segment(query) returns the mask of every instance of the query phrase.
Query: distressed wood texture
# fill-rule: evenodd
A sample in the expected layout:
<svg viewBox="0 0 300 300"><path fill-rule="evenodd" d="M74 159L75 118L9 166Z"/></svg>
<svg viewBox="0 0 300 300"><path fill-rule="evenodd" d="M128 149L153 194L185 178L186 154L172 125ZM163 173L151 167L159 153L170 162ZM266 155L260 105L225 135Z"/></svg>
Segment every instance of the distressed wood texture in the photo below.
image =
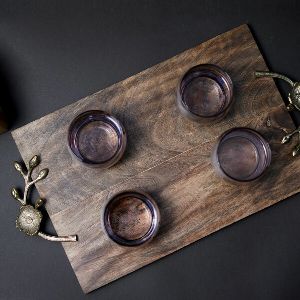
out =
<svg viewBox="0 0 300 300"><path fill-rule="evenodd" d="M291 158L292 144L281 146L280 141L285 131L293 129L294 125L289 115L284 109L283 101L272 79L256 80L252 73L256 70L268 69L246 24L234 29L140 73L18 129L12 133L23 159L27 161L35 154L42 154L41 168L47 166L50 170L48 178L37 184L38 191L47 201L46 208L59 235L78 233L79 239L78 243L64 243L64 248L84 292L89 292L154 261L222 228L292 195L300 190L295 174L300 165L299 160ZM189 121L180 115L175 105L176 87L183 73L191 67L201 63L211 63L219 65L229 73L234 83L235 104L226 119L216 125L202 125ZM102 109L115 115L125 126L129 139L124 159L109 170L90 169L74 160L68 152L66 140L68 126L76 115L90 109ZM217 137L225 130L237 126L246 126L257 129L270 142L272 150L272 164L266 175L256 182L243 185L231 185L216 177L210 162L211 151ZM105 204L113 194L130 189L140 189L151 194L157 200L162 219L159 232L155 239L149 243L135 248L120 247L109 239L102 228L101 217Z"/></svg>

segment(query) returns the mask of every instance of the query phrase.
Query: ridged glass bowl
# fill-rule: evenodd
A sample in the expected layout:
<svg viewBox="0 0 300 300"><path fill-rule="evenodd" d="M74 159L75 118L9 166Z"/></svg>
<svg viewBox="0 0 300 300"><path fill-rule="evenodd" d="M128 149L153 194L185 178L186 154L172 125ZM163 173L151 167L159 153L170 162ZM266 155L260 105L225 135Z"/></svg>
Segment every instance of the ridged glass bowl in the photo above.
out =
<svg viewBox="0 0 300 300"><path fill-rule="evenodd" d="M271 163L271 150L267 141L255 130L248 128L234 128L227 131L222 134L214 148L212 156L212 162L215 169L218 174L225 179L236 182L247 182L255 180L263 174Z"/></svg>
<svg viewBox="0 0 300 300"><path fill-rule="evenodd" d="M125 129L122 125L116 118L105 112L98 110L92 110L84 112L76 117L71 124L68 131L68 145L71 152L79 161L89 166L94 167L107 168L112 166L120 160L124 153L127 141Z"/></svg>
<svg viewBox="0 0 300 300"><path fill-rule="evenodd" d="M137 246L150 241L156 234L158 230L160 218L159 210L153 198L149 195L140 191L126 191L116 195L111 198L104 209L103 222L104 228L108 236L115 242L120 245L127 246Z"/></svg>
<svg viewBox="0 0 300 300"><path fill-rule="evenodd" d="M186 117L192 120L200 122L204 122L218 121L225 117L229 110L233 102L233 85L230 76L218 66L210 64L204 64L195 66L187 71L182 78L177 89L177 104L181 113Z"/></svg>

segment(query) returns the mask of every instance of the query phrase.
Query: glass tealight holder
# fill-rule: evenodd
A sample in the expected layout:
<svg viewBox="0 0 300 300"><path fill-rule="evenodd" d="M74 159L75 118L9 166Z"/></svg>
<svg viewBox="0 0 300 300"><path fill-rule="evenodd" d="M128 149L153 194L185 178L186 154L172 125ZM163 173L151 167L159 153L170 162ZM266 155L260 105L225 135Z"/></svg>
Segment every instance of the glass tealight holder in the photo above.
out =
<svg viewBox="0 0 300 300"><path fill-rule="evenodd" d="M225 117L229 110L233 102L233 84L229 75L218 66L210 64L204 64L195 66L186 72L182 78L177 89L177 104L181 113L186 117L192 120L205 123L205 122L218 121Z"/></svg>
<svg viewBox="0 0 300 300"><path fill-rule="evenodd" d="M155 202L151 196L145 193L138 191L126 191L116 195L109 201L104 210L103 225L108 237L118 244L124 246L138 246L150 241L156 234L158 230L160 219L160 215L159 210Z"/></svg>
<svg viewBox="0 0 300 300"><path fill-rule="evenodd" d="M76 159L85 164L92 167L108 168L117 163L123 155L125 150L127 141L125 129L119 121L109 114L99 110L93 110L84 112L76 117L71 124L68 131L68 145L71 152Z"/></svg>
<svg viewBox="0 0 300 300"><path fill-rule="evenodd" d="M212 163L217 173L223 178L233 182L247 182L255 180L263 174L271 163L271 150L267 141L255 130L247 128L234 128L227 131L222 134L214 148L212 156Z"/></svg>

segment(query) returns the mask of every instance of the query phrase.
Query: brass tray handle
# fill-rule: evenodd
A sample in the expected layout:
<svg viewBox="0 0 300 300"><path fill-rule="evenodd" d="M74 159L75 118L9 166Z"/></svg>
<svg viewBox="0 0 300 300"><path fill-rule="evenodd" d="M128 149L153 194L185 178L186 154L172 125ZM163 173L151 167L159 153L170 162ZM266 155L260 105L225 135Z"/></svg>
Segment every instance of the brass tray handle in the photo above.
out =
<svg viewBox="0 0 300 300"><path fill-rule="evenodd" d="M291 111L296 110L300 111L300 82L295 82L286 76L281 74L267 71L256 71L255 74L256 78L269 77L281 79L288 83L291 87L291 91L288 95L288 100L289 104L286 107L288 111ZM298 144L295 147L292 153L293 156L296 156L300 151L300 126L292 132L284 136L281 142L283 144L284 144L290 141L293 135L298 134L299 138Z"/></svg>
<svg viewBox="0 0 300 300"><path fill-rule="evenodd" d="M47 177L49 170L46 168L40 171L35 179L32 179L32 171L41 163L39 158L36 154L29 162L28 166L28 170L25 170L20 163L14 161L14 166L17 171L22 175L25 181L25 185L24 190L23 197L21 197L19 192L16 188L12 188L11 193L14 199L15 199L21 203L20 211L18 216L16 220L16 227L27 235L32 236L37 235L45 239L50 241L65 242L73 242L77 241L77 235L59 236L55 236L49 235L39 231L42 218L42 214L39 208L44 202L40 197L36 202L34 206L27 204L29 193L32 186L39 181Z"/></svg>

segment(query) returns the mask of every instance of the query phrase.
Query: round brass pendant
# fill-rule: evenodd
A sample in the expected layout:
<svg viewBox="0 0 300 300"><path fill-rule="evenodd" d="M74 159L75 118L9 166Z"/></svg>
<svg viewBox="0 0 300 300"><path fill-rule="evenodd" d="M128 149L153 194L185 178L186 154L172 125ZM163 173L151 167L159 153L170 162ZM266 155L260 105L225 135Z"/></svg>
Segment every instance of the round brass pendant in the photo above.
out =
<svg viewBox="0 0 300 300"><path fill-rule="evenodd" d="M42 216L41 212L30 205L24 205L26 206L21 206L19 215L17 218L16 223L16 227L21 231L28 235L36 235L38 232L40 227L41 219L42 221Z"/></svg>
<svg viewBox="0 0 300 300"><path fill-rule="evenodd" d="M291 101L294 105L296 108L296 109L300 111L300 84L299 82L295 82L293 88L290 94Z"/></svg>

